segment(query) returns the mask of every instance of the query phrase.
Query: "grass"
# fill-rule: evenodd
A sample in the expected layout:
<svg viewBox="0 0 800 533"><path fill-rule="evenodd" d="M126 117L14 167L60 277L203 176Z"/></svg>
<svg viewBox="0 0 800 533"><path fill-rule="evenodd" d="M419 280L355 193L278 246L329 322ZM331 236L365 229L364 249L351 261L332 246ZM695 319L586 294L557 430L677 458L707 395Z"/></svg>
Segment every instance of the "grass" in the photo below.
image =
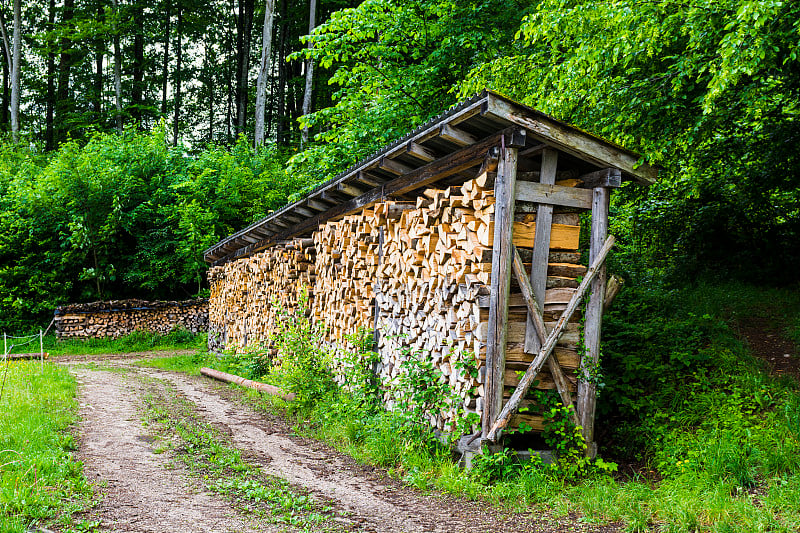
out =
<svg viewBox="0 0 800 533"><path fill-rule="evenodd" d="M534 507L556 517L576 513L588 524L620 523L626 531L787 532L800 530L800 397L800 387L795 380L768 377L761 361L751 356L731 325L750 318L765 319L791 336L800 324L800 292L731 284L702 284L678 290L650 285L627 289L617 301L604 326L604 356L605 386L599 402L598 428L605 428L603 454L643 464L642 475L626 477L595 472L575 477L561 470L521 464L505 457L488 458L469 473L459 469L448 451L431 440L402 430L402 421L390 412L366 412L344 394L330 394L309 410L285 407L247 392L242 399L257 408L282 411L297 420L296 432L322 440L365 463L380 465L409 484L423 490L438 489L471 498L485 497L494 504L518 510ZM158 360L160 367L192 372L193 365L226 366L227 362L188 356Z"/></svg>
<svg viewBox="0 0 800 533"><path fill-rule="evenodd" d="M304 491L294 487L284 480L263 474L258 467L247 462L222 433L211 425L198 420L190 403L174 394L169 388L148 395L145 399L147 421L159 426L163 436L178 438L178 445L172 447L178 457L195 477L201 480L207 489L229 498L241 510L266 518L271 522L290 526L299 531L319 532L328 530L325 524L332 511L316 502ZM158 451L163 453L167 448L159 446Z"/></svg>
<svg viewBox="0 0 800 533"><path fill-rule="evenodd" d="M65 355L69 356L84 355L113 354L158 351L195 350L207 350L207 334L193 334L185 330L177 329L166 335L161 335L138 331L116 339L105 338L97 339L58 341L54 335L49 335L44 338L44 351L52 355ZM38 338L33 344L19 348L11 353L39 352Z"/></svg>
<svg viewBox="0 0 800 533"><path fill-rule="evenodd" d="M77 405L75 398L76 384L67 369L46 363L42 374L39 362L11 362L9 366L0 406L0 531L11 533L25 533L31 526L57 524L65 531L92 529L93 524L81 521L73 516L90 506L93 496L91 486L82 473L81 464L73 460L71 453L76 447L69 427L76 421Z"/></svg>

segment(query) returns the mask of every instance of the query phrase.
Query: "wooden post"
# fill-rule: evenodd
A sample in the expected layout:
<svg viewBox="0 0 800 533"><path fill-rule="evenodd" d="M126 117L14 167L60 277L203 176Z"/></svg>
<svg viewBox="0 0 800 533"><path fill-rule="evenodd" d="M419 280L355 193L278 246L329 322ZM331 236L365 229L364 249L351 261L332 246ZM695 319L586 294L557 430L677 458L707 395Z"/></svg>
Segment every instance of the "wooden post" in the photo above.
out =
<svg viewBox="0 0 800 533"><path fill-rule="evenodd" d="M488 321L485 396L485 404L482 419L482 434L485 435L489 432L502 408L507 330L508 300L509 302L513 246L512 235L513 229L518 145L509 142L507 146L502 146L494 190L495 194L495 215L489 314Z"/></svg>
<svg viewBox="0 0 800 533"><path fill-rule="evenodd" d="M552 225L553 205L540 203L537 208L536 223L530 278L534 300L541 305L545 299L550 242L550 237ZM542 152L542 159L540 177L540 183L550 185L555 183L558 158L558 152L546 147ZM537 353L545 339L538 336L533 322L533 318L529 312L527 322L524 349L526 353Z"/></svg>
<svg viewBox="0 0 800 533"><path fill-rule="evenodd" d="M585 352L581 362L581 375L591 378L595 374L599 360L602 316L606 283L606 268L602 265L591 286L590 298L586 306L584 329ZM593 191L590 248L590 264L594 259L602 247L608 233L608 222L610 191L607 187L595 187ZM583 436L587 445L587 455L594 457L596 453L596 445L594 441L594 422L596 399L596 384L590 381L580 380L578 390L578 413Z"/></svg>

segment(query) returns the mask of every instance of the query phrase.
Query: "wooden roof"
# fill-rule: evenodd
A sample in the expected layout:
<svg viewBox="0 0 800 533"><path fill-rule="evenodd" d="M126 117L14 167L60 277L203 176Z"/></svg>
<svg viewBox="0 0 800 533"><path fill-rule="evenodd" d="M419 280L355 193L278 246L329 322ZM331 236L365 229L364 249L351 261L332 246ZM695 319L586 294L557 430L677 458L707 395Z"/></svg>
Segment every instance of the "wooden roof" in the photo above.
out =
<svg viewBox="0 0 800 533"><path fill-rule="evenodd" d="M576 177L605 169L618 169L622 177L648 186L656 181L658 170L646 164L639 164L639 155L490 91L485 91L432 119L408 135L375 153L333 178L321 184L298 201L286 206L215 244L203 253L207 263L219 264L263 250L281 241L300 236L310 235L321 224L360 210L384 199L413 197L426 187L456 185L474 177L489 149L497 146L504 135L524 136L525 147L519 150L520 163L535 168L535 160L545 147L555 148L563 154L559 167L564 163Z"/></svg>

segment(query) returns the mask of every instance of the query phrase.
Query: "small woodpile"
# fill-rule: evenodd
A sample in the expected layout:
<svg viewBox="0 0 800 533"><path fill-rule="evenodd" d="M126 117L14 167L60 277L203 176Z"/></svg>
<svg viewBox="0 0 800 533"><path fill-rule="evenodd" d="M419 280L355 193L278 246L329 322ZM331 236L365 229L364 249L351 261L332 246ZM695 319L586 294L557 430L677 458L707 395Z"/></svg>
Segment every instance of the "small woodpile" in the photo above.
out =
<svg viewBox="0 0 800 533"><path fill-rule="evenodd" d="M298 308L302 287L313 287L316 281L315 268L315 251L312 239L295 239L249 257L209 269L209 277L212 306L209 313L210 325L210 348L218 350L225 348L239 349L251 344L266 344L274 330L281 310L291 311ZM313 291L308 290L309 305L313 304Z"/></svg>
<svg viewBox="0 0 800 533"><path fill-rule="evenodd" d="M138 331L165 334L180 326L193 333L205 332L208 327L208 299L182 301L163 301L153 302L138 300L101 301L83 304L72 304L58 307L55 312L55 328L58 339L115 338Z"/></svg>

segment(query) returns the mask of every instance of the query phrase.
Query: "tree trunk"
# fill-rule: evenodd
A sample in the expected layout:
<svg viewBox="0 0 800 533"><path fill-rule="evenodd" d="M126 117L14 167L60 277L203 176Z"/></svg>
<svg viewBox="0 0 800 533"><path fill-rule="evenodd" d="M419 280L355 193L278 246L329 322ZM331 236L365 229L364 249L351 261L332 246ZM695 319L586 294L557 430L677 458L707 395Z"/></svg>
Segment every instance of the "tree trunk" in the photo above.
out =
<svg viewBox="0 0 800 533"><path fill-rule="evenodd" d="M144 37L142 25L143 10L141 6L135 6L133 13L133 23L134 27L133 48L132 82L131 97L131 109L130 113L137 125L141 126L143 115L142 111L144 106L143 96L144 92L143 82L144 76Z"/></svg>
<svg viewBox="0 0 800 533"><path fill-rule="evenodd" d="M7 125L9 121L9 114L10 90L9 82L10 70L10 65L6 58L11 56L7 51L5 40L0 45L2 48L3 62L2 69L3 73L2 86L2 100L0 103L0 128L3 131L7 131Z"/></svg>
<svg viewBox="0 0 800 533"><path fill-rule="evenodd" d="M114 86L115 94L116 122L117 130L122 134L123 126L121 87L121 52L118 23L119 17L119 0L112 0L112 4L115 14L115 20L113 35L114 59Z"/></svg>
<svg viewBox="0 0 800 533"><path fill-rule="evenodd" d="M20 96L20 74L21 44L21 0L14 0L13 5L13 38L11 78L11 121L12 139L15 144L19 142L20 129L19 118Z"/></svg>
<svg viewBox="0 0 800 533"><path fill-rule="evenodd" d="M59 45L60 51L58 70L55 107L55 145L66 139L69 117L73 110L70 94L70 73L73 60L72 45L70 37L65 36L60 39ZM67 28L74 16L74 0L65 0L62 17L62 25Z"/></svg>
<svg viewBox="0 0 800 533"><path fill-rule="evenodd" d="M171 19L171 0L166 0L165 30L164 35L164 53L162 73L162 93L161 112L165 117L167 113L167 100L168 78L169 54L170 31Z"/></svg>
<svg viewBox="0 0 800 533"><path fill-rule="evenodd" d="M227 93L226 124L226 136L229 143L233 141L232 133L233 119L233 108L234 86L233 81L234 77L233 64L235 55L234 44L234 40L229 24L228 29L228 59L226 63ZM235 7L234 0L230 0L230 9L232 13ZM238 16L237 18L237 29L238 27Z"/></svg>
<svg viewBox="0 0 800 533"><path fill-rule="evenodd" d="M100 122L102 110L103 80L104 41L101 36L95 39L95 56L96 66L93 110L95 115L95 122ZM105 18L104 16L105 12L103 6L99 5L97 9L97 21L102 24Z"/></svg>
<svg viewBox="0 0 800 533"><path fill-rule="evenodd" d="M278 56L278 78L277 101L275 104L277 112L276 123L276 141L279 145L285 143L285 116L284 112L285 92L285 87L287 76L287 69L285 59L286 34L288 26L287 21L287 0L281 0L281 13L280 17L281 21L279 49Z"/></svg>
<svg viewBox="0 0 800 533"><path fill-rule="evenodd" d="M264 143L265 125L265 116L267 85L268 80L270 76L271 56L271 52L273 33L273 0L265 0L265 15L262 36L262 45L261 62L257 81L256 100L254 144L257 150Z"/></svg>
<svg viewBox="0 0 800 533"><path fill-rule="evenodd" d="M253 20L254 0L239 0L239 16L237 24L238 33L237 38L237 76L236 99L236 131L237 135L245 132L248 97L248 90L249 60L252 37L252 26Z"/></svg>
<svg viewBox="0 0 800 533"><path fill-rule="evenodd" d="M49 43L46 63L47 75L47 79L45 119L45 150L50 151L55 148L54 127L55 89L55 53L53 50L52 43ZM54 32L55 28L55 19L56 5L55 0L50 0L48 8L48 31Z"/></svg>
<svg viewBox="0 0 800 533"><path fill-rule="evenodd" d="M177 145L178 140L181 98L181 82L182 42L182 9L180 4L177 5L177 29L176 52L175 90L175 94L173 128L173 145Z"/></svg>
<svg viewBox="0 0 800 533"><path fill-rule="evenodd" d="M211 60L211 46L209 45L210 39L205 43L206 80L208 91L209 119L209 129L208 138L209 142L213 142L214 120L214 70Z"/></svg>
<svg viewBox="0 0 800 533"><path fill-rule="evenodd" d="M313 59L309 58L306 61L306 68L305 87L302 111L303 115L308 115L311 111L311 105L313 82L313 76L314 64ZM316 0L310 0L309 23L309 36L313 31L315 27L316 4ZM301 148L308 143L309 136L308 127L304 126L302 130L301 143ZM309 41L308 46L309 50L313 48L313 43Z"/></svg>

